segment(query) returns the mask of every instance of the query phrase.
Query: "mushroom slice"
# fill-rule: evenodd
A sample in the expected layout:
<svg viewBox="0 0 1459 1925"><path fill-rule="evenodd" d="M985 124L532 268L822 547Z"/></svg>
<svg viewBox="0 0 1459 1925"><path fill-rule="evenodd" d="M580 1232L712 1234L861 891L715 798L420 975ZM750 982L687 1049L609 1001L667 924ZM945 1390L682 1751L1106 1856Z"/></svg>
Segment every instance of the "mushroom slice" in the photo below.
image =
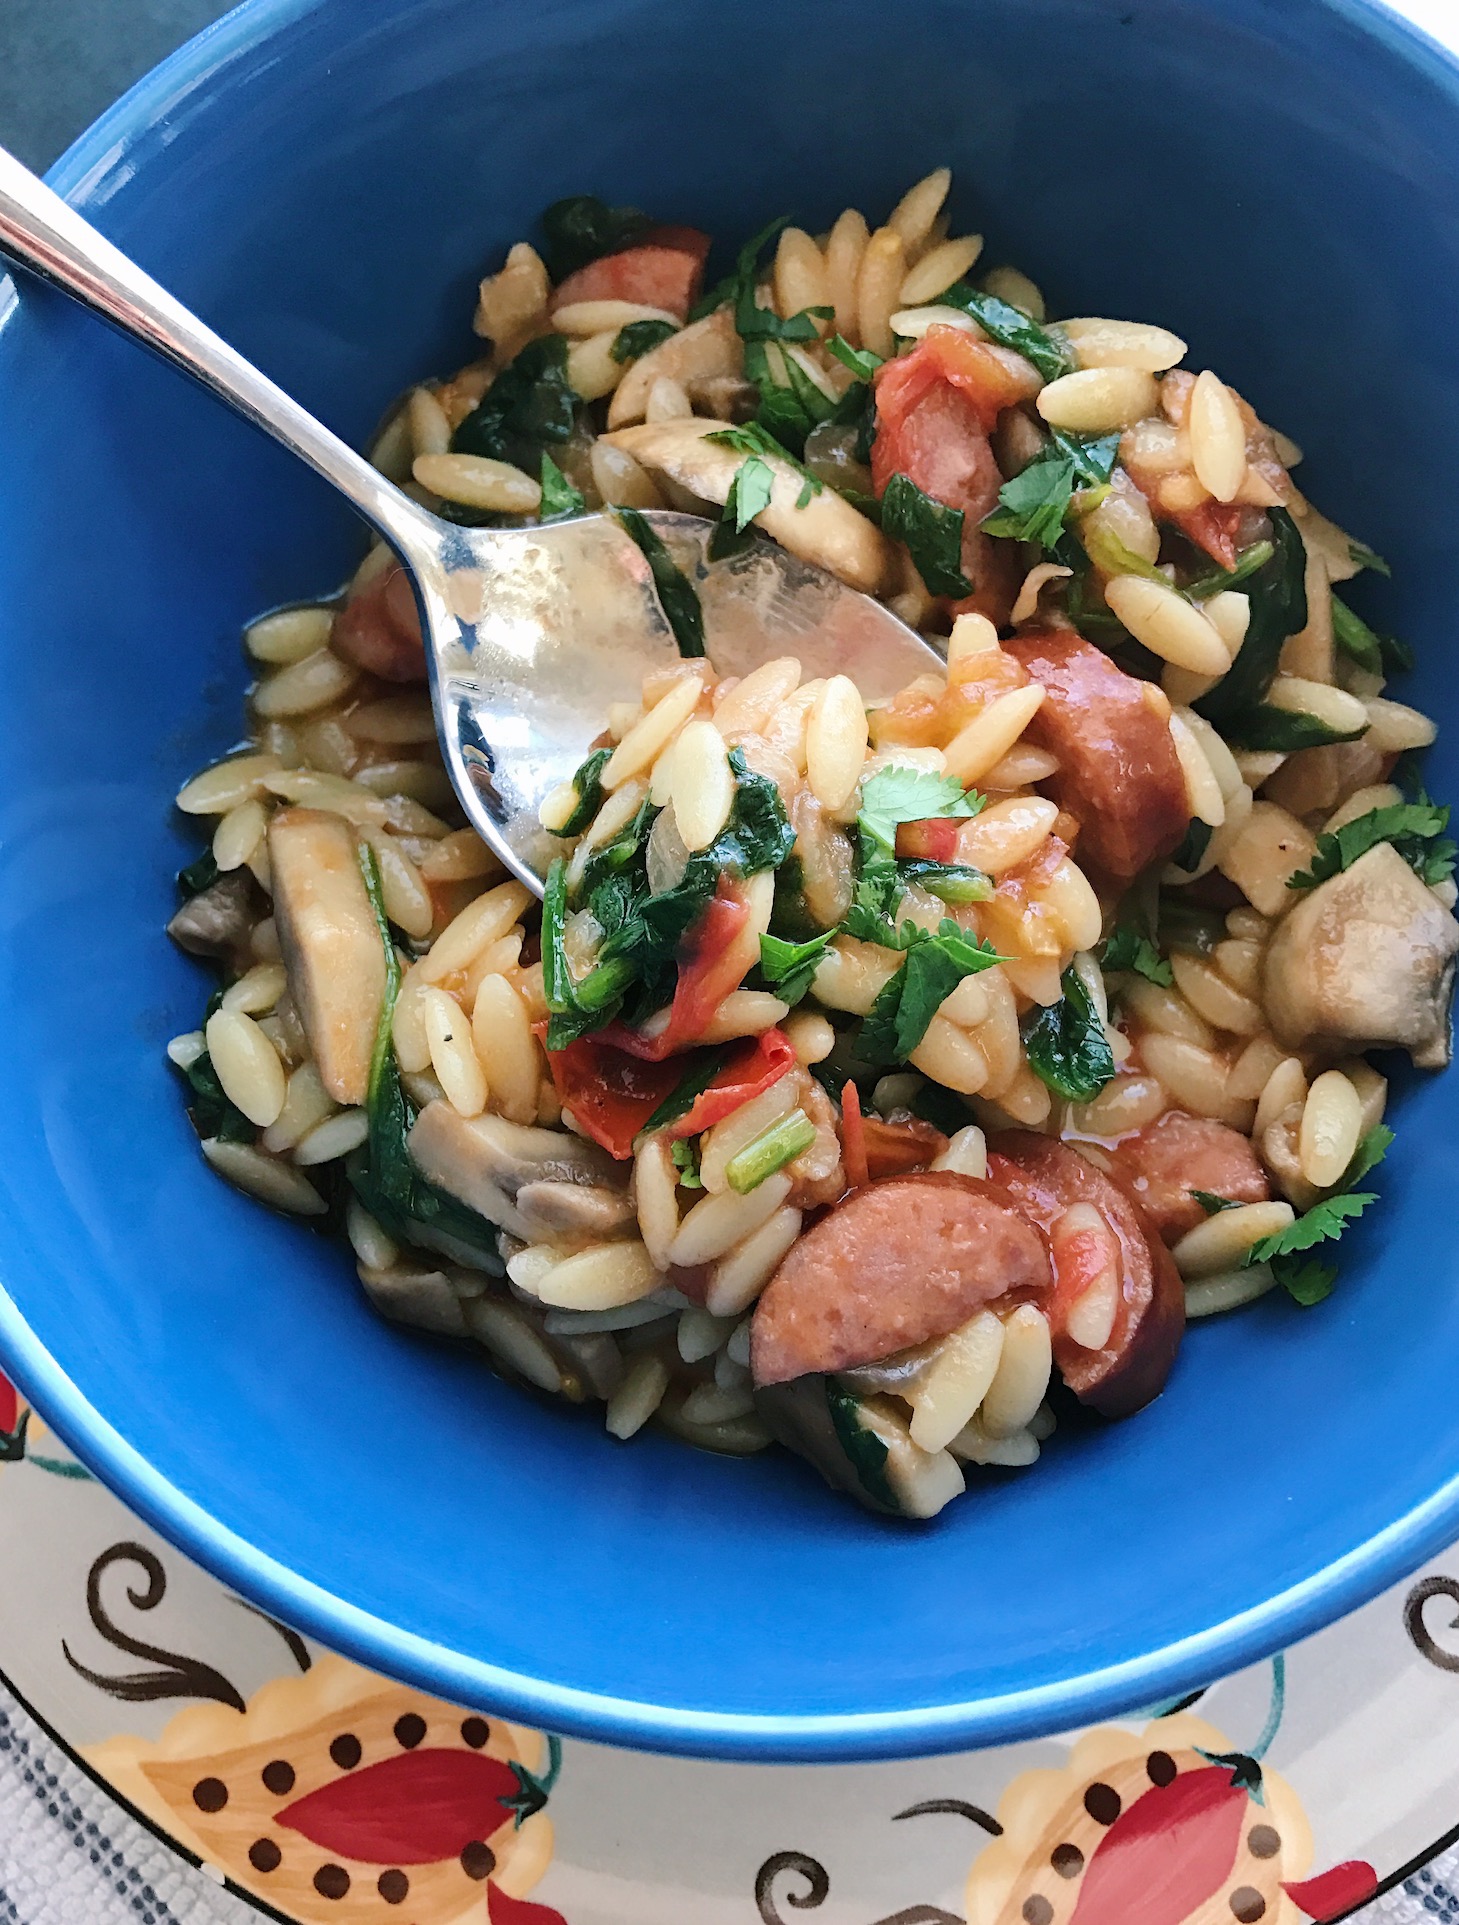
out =
<svg viewBox="0 0 1459 1925"><path fill-rule="evenodd" d="M291 990L325 1089L341 1105L356 1106L365 1102L375 1038L385 995L385 961L380 934L361 871L354 828L339 815L303 807L283 810L269 823L268 844L278 938Z"/></svg>
<svg viewBox="0 0 1459 1925"><path fill-rule="evenodd" d="M546 1239L568 1214L567 1191L581 1189L586 1200L577 1221L612 1218L627 1223L631 1213L617 1168L602 1150L566 1133L518 1125L496 1116L461 1117L448 1102L438 1099L424 1106L408 1139L411 1158L423 1177L494 1224L529 1243Z"/></svg>
<svg viewBox="0 0 1459 1925"><path fill-rule="evenodd" d="M732 310L726 306L680 330L631 364L614 392L607 417L610 430L642 421L655 380L666 377L678 382L695 399L695 390L705 383L743 378L743 345L735 327Z"/></svg>
<svg viewBox="0 0 1459 1925"><path fill-rule="evenodd" d="M1420 1068L1442 1068L1450 1059L1449 1019L1459 941L1459 925L1391 844L1382 843L1304 896L1282 921L1267 953L1263 996L1274 1031L1284 1046L1403 1047Z"/></svg>
<svg viewBox="0 0 1459 1925"><path fill-rule="evenodd" d="M629 1227L636 1220L633 1206L625 1190L594 1184L545 1180L523 1184L515 1196L517 1211L533 1232L533 1241L604 1240Z"/></svg>
<svg viewBox="0 0 1459 1925"><path fill-rule="evenodd" d="M192 954L236 962L246 954L252 928L263 908L263 897L249 870L234 870L219 876L215 882L182 904L167 925L167 934L182 948Z"/></svg>
<svg viewBox="0 0 1459 1925"><path fill-rule="evenodd" d="M892 546L878 528L832 489L824 486L803 507L798 505L806 485L804 475L788 461L765 456L773 477L771 503L754 519L757 526L798 558L825 568L857 590L873 594L887 581L893 558ZM681 419L630 427L603 437L703 500L723 505L745 457L734 449L707 439L721 428L717 422Z"/></svg>

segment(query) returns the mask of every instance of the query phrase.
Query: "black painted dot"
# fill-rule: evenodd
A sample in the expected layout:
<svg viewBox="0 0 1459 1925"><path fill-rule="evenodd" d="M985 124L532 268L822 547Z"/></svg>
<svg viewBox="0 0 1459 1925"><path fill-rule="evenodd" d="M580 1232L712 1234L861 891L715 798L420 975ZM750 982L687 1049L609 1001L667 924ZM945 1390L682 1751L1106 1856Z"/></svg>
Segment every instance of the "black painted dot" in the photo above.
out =
<svg viewBox="0 0 1459 1925"><path fill-rule="evenodd" d="M469 1716L461 1723L460 1732L464 1743L472 1749L481 1749L489 1742L490 1728L486 1720L476 1716Z"/></svg>
<svg viewBox="0 0 1459 1925"><path fill-rule="evenodd" d="M282 1854L278 1845L271 1839L265 1837L257 1840L250 1846L248 1854L249 1862L256 1871L266 1874L271 1873L278 1868L282 1860Z"/></svg>
<svg viewBox="0 0 1459 1925"><path fill-rule="evenodd" d="M1096 1822L1104 1826L1112 1825L1120 1815L1122 1804L1119 1794L1110 1786L1102 1782L1096 1782L1088 1787L1084 1795L1083 1803L1088 1815Z"/></svg>
<svg viewBox="0 0 1459 1925"><path fill-rule="evenodd" d="M386 1904L397 1905L404 1902L409 1893L410 1885L408 1876L400 1869L389 1869L381 1873L377 1881L377 1891Z"/></svg>
<svg viewBox="0 0 1459 1925"><path fill-rule="evenodd" d="M1247 1843L1252 1855L1260 1859L1268 1859L1276 1856L1281 1848L1280 1834L1271 1826L1266 1824L1255 1825L1248 1835Z"/></svg>
<svg viewBox="0 0 1459 1925"><path fill-rule="evenodd" d="M217 1777L206 1777L196 1782L192 1791L193 1801L197 1808L205 1813L212 1814L219 1812L227 1805L229 1795L227 1786Z"/></svg>
<svg viewBox="0 0 1459 1925"><path fill-rule="evenodd" d="M496 1864L496 1856L489 1846L479 1841L473 1841L465 1847L460 1855L461 1866L467 1877L478 1882L489 1877Z"/></svg>
<svg viewBox="0 0 1459 1925"><path fill-rule="evenodd" d="M1240 1925L1254 1925L1265 1915L1266 1903L1261 1894L1254 1887L1242 1886L1233 1891L1229 1900L1230 1910Z"/></svg>
<svg viewBox="0 0 1459 1925"><path fill-rule="evenodd" d="M408 1750L413 1749L419 1745L425 1737L427 1728L424 1720L415 1713L408 1713L401 1716L396 1722L393 1728L394 1736L402 1748Z"/></svg>
<svg viewBox="0 0 1459 1925"><path fill-rule="evenodd" d="M295 1769L287 1761L280 1759L267 1763L261 1773L261 1779L266 1789L276 1795L286 1795L293 1789L296 1781Z"/></svg>
<svg viewBox="0 0 1459 1925"><path fill-rule="evenodd" d="M315 1872L313 1882L314 1888L322 1897L333 1900L343 1899L350 1890L351 1880L348 1871L341 1866L327 1862Z"/></svg>
<svg viewBox="0 0 1459 1925"><path fill-rule="evenodd" d="M1054 1849L1051 1855L1051 1867L1058 1875L1066 1879L1077 1877L1083 1870L1085 1861L1083 1852L1075 1845L1063 1843Z"/></svg>
<svg viewBox="0 0 1459 1925"><path fill-rule="evenodd" d="M346 1733L335 1738L329 1748L329 1755L336 1766L343 1770L350 1770L359 1764L362 1754L362 1747L357 1737L352 1734Z"/></svg>
<svg viewBox="0 0 1459 1925"><path fill-rule="evenodd" d="M1172 1783L1177 1775L1177 1766L1169 1754L1162 1751L1153 1751L1147 1759L1147 1774L1152 1784L1161 1789Z"/></svg>
<svg viewBox="0 0 1459 1925"><path fill-rule="evenodd" d="M1053 1915L1053 1908L1048 1899L1040 1895L1035 1895L1025 1901L1022 1908L1022 1917L1027 1925L1052 1925Z"/></svg>

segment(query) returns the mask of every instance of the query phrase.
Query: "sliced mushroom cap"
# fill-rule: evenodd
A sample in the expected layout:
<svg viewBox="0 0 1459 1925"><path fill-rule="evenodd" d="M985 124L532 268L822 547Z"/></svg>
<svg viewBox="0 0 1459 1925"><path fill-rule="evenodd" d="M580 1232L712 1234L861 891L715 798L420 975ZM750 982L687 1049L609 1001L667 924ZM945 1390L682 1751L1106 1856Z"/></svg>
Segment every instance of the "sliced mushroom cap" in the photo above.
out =
<svg viewBox="0 0 1459 1925"><path fill-rule="evenodd" d="M517 1125L497 1116L461 1117L448 1102L437 1098L421 1111L409 1137L410 1156L423 1177L490 1221L526 1242L542 1241L545 1231L518 1203L524 1192L537 1192L537 1205L563 1213L567 1204L561 1192L577 1185L588 1191L587 1213L604 1208L603 1197L619 1195L627 1212L626 1195L612 1159L601 1149L569 1134Z"/></svg>
<svg viewBox="0 0 1459 1925"><path fill-rule="evenodd" d="M444 1335L466 1338L469 1332L458 1295L443 1272L399 1267L384 1271L367 1270L362 1266L358 1274L375 1309L392 1321Z"/></svg>
<svg viewBox="0 0 1459 1925"><path fill-rule="evenodd" d="M534 1241L599 1240L616 1235L635 1221L635 1210L625 1190L595 1184L544 1180L522 1184L515 1197L517 1211L533 1232Z"/></svg>
<svg viewBox="0 0 1459 1925"><path fill-rule="evenodd" d="M824 567L856 589L873 594L889 579L894 553L892 545L875 525L829 487L823 487L802 507L797 505L806 485L804 476L788 462L772 457L766 459L773 476L771 503L754 519L757 526L802 560ZM721 429L715 421L680 419L626 428L603 437L701 499L723 506L745 457L740 451L706 439Z"/></svg>
<svg viewBox="0 0 1459 1925"><path fill-rule="evenodd" d="M735 326L732 310L727 306L677 332L631 364L614 393L607 418L610 430L642 422L654 381L669 377L683 387L693 401L706 383L743 380L743 345Z"/></svg>
<svg viewBox="0 0 1459 1925"><path fill-rule="evenodd" d="M279 942L291 992L325 1088L341 1105L356 1106L366 1099L374 1043L385 994L385 960L379 928L365 886L354 828L340 816L312 808L292 808L275 815L269 826L268 843Z"/></svg>
<svg viewBox="0 0 1459 1925"><path fill-rule="evenodd" d="M231 871L181 905L167 926L167 934L190 954L220 959L237 965L246 954L251 930L263 907L262 895L249 870Z"/></svg>
<svg viewBox="0 0 1459 1925"><path fill-rule="evenodd" d="M1450 1013L1459 940L1459 925L1391 844L1382 843L1303 897L1281 922L1266 955L1264 1001L1275 1033L1284 1046L1401 1047L1407 1049L1418 1067L1442 1068L1450 1059Z"/></svg>
<svg viewBox="0 0 1459 1925"><path fill-rule="evenodd" d="M849 1395L823 1375L808 1375L794 1381L755 1390L756 1411L775 1439L815 1467L832 1489L849 1493L867 1508L881 1513L920 1519L933 1517L966 1487L961 1469L948 1451L924 1452L912 1443L905 1418L889 1400Z"/></svg>

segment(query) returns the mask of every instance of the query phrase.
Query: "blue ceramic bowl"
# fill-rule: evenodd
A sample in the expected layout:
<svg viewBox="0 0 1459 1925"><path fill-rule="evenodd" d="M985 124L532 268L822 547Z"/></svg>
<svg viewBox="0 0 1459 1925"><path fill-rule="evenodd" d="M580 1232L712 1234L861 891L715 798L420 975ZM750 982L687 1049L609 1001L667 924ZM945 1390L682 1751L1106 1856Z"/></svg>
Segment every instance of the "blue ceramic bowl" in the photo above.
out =
<svg viewBox="0 0 1459 1925"><path fill-rule="evenodd" d="M0 295L0 687L0 981L6 1090L0 1108L0 1354L60 1433L150 1521L281 1618L442 1694L597 1738L730 1756L821 1760L952 1747L1045 1731L1202 1683L1350 1609L1459 1533L1459 1293L1447 1211L1459 1188L1459 1073L1404 1087L1379 1210L1347 1240L1339 1292L1306 1314L1278 1297L1190 1336L1167 1394L1136 1420L1058 1439L1035 1474L989 1481L927 1528L884 1524L831 1497L794 1459L717 1460L655 1435L624 1449L592 1417L544 1403L372 1316L342 1255L228 1190L204 1168L162 1052L206 994L200 971L163 939L173 871L195 848L169 809L178 781L238 736L244 618L342 577L361 532L319 483L188 385L60 300L30 288ZM1313 496L1392 559L1369 605L1418 647L1411 697L1449 721L1430 768L1438 795L1459 796L1453 657L1455 447L1459 447L1459 68L1388 12L1348 0L693 0L253 0L163 66L82 138L53 177L102 227L336 428L359 439L403 383L468 357L473 281L555 196L591 189L737 238L786 207L815 230L849 201L877 210L932 164L955 164L958 216L1049 288L1057 309L1167 322L1306 447Z"/></svg>

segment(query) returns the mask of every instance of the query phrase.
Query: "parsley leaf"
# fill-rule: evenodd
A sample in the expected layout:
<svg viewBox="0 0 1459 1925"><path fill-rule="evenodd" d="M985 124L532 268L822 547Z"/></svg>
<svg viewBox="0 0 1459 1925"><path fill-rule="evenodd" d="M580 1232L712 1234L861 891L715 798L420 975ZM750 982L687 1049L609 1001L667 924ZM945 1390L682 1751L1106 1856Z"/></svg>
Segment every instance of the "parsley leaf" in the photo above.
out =
<svg viewBox="0 0 1459 1925"><path fill-rule="evenodd" d="M544 523L581 514L586 510L585 496L567 478L544 450L541 458L540 471L542 495L539 510L539 521Z"/></svg>
<svg viewBox="0 0 1459 1925"><path fill-rule="evenodd" d="M1063 997L1056 1004L1038 1010L1024 1030L1024 1043L1029 1065L1051 1090L1075 1102L1090 1102L1115 1074L1114 1058L1104 1025L1078 972L1071 966L1062 976Z"/></svg>
<svg viewBox="0 0 1459 1925"><path fill-rule="evenodd" d="M619 329L610 348L610 355L613 361L620 364L640 358L679 331L676 324L667 320L651 318L628 323Z"/></svg>
<svg viewBox="0 0 1459 1925"><path fill-rule="evenodd" d="M705 436L705 441L728 447L747 456L759 456L765 461L776 459L789 466L801 475L804 484L796 505L803 509L811 498L822 491L825 484L759 422L751 422L717 430Z"/></svg>
<svg viewBox="0 0 1459 1925"><path fill-rule="evenodd" d="M1393 1131L1379 1123L1363 1137L1342 1179L1340 1191L1316 1204L1282 1231L1259 1241L1245 1256L1245 1265L1270 1262L1279 1282L1297 1302L1307 1308L1327 1297L1337 1280L1336 1267L1317 1259L1298 1264L1293 1258L1323 1242L1334 1240L1377 1199L1375 1192L1357 1192L1352 1187L1382 1161L1394 1139Z"/></svg>
<svg viewBox="0 0 1459 1925"><path fill-rule="evenodd" d="M1449 823L1449 807L1435 805L1421 794L1419 800L1369 811L1330 834L1319 834L1311 868L1296 872L1288 878L1288 888L1303 890L1312 888L1344 871L1380 842L1389 841L1427 885L1442 881L1453 873L1456 854L1455 844L1443 834Z"/></svg>
<svg viewBox="0 0 1459 1925"><path fill-rule="evenodd" d="M765 980L774 987L779 998L792 1006L802 1000L811 987L817 967L836 931L827 931L816 937L796 944L768 934L760 936L760 967Z"/></svg>
<svg viewBox="0 0 1459 1925"><path fill-rule="evenodd" d="M1077 489L1102 487L1109 482L1118 452L1120 438L1116 433L1096 440L1055 431L1047 447L1026 467L999 490L999 507L982 520L983 532L1003 538L1035 541L1052 550L1063 532L1065 519Z"/></svg>
<svg viewBox="0 0 1459 1925"><path fill-rule="evenodd" d="M1386 1157L1387 1151L1395 1140L1395 1133L1381 1122L1363 1136L1341 1181L1342 1188L1347 1190L1353 1187Z"/></svg>
<svg viewBox="0 0 1459 1925"><path fill-rule="evenodd" d="M1279 1280L1292 1298L1302 1307L1311 1307L1329 1296L1337 1280L1338 1273L1335 1266L1317 1259L1310 1259L1303 1263L1278 1267Z"/></svg>
<svg viewBox="0 0 1459 1925"><path fill-rule="evenodd" d="M940 1005L963 978L1005 961L988 941L969 938L956 923L946 918L935 936L909 923L902 926L907 936L906 961L880 991L860 1029L856 1053L870 1064L892 1065L906 1061L920 1043Z"/></svg>
<svg viewBox="0 0 1459 1925"><path fill-rule="evenodd" d="M894 764L879 770L864 781L857 820L864 855L872 851L888 856L894 854L897 828L901 823L938 818L968 818L977 814L984 804L983 796L967 792L956 778L921 767Z"/></svg>
<svg viewBox="0 0 1459 1925"><path fill-rule="evenodd" d="M928 495L903 473L893 473L882 495L882 527L889 536L904 543L926 587L932 594L963 598L972 592L972 584L961 571L961 553L965 515L963 511L949 506Z"/></svg>
<svg viewBox="0 0 1459 1925"><path fill-rule="evenodd" d="M1162 958L1156 945L1129 923L1119 923L1103 947L1100 960L1104 970L1133 972L1160 986L1170 986L1174 980L1170 963Z"/></svg>
<svg viewBox="0 0 1459 1925"><path fill-rule="evenodd" d="M704 657L705 645L702 607L696 588L674 561L667 548L639 510L619 506L615 511L621 523L647 559L663 612L674 634L681 656L687 658Z"/></svg>
<svg viewBox="0 0 1459 1925"><path fill-rule="evenodd" d="M747 531L754 518L771 504L774 473L760 455L750 455L742 464L735 474L717 527L708 547L709 560L718 560L743 549L748 543Z"/></svg>
<svg viewBox="0 0 1459 1925"><path fill-rule="evenodd" d="M554 333L529 342L500 373L475 409L457 426L451 442L453 451L507 461L532 471L538 467L543 443L564 442L571 436L581 402L567 380L567 337Z"/></svg>
<svg viewBox="0 0 1459 1925"><path fill-rule="evenodd" d="M1360 1216L1378 1198L1375 1192L1342 1192L1322 1200L1281 1231L1261 1239L1248 1251L1245 1261L1248 1265L1268 1261L1305 1251L1322 1242L1340 1237L1349 1222Z"/></svg>
<svg viewBox="0 0 1459 1925"><path fill-rule="evenodd" d="M580 195L560 199L548 207L540 218L545 237L544 257L552 277L558 281L592 261L619 250L633 242L653 224L649 216L634 207L611 207L595 195Z"/></svg>
<svg viewBox="0 0 1459 1925"><path fill-rule="evenodd" d="M601 774L613 751L606 747L593 752L576 770L571 782L579 800L567 821L552 833L563 838L579 836L594 818L602 805L604 794L601 784Z"/></svg>
<svg viewBox="0 0 1459 1925"><path fill-rule="evenodd" d="M1020 310L995 296L974 289L964 281L953 284L938 297L938 304L958 308L968 313L991 340L1024 356L1049 383L1074 369L1075 361L1064 344Z"/></svg>
<svg viewBox="0 0 1459 1925"><path fill-rule="evenodd" d="M685 1138L675 1139L670 1148L671 1159L677 1173L680 1186L686 1189L703 1189L703 1184L699 1171L699 1157L696 1146L692 1140Z"/></svg>

